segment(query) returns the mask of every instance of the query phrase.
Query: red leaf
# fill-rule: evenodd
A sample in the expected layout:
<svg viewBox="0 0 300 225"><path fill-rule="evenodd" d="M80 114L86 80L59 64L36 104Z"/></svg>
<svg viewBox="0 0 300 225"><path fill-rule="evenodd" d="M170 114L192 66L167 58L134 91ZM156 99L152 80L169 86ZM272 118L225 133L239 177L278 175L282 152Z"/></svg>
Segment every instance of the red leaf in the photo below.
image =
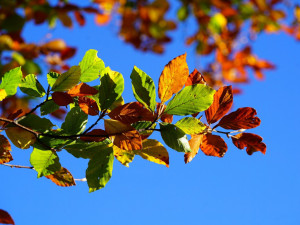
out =
<svg viewBox="0 0 300 225"><path fill-rule="evenodd" d="M202 141L204 135L200 134L201 135L192 135L191 139L189 141L190 146L192 151L190 152L185 153L184 158L185 163L188 163L192 161L192 160L197 154L199 150L200 145Z"/></svg>
<svg viewBox="0 0 300 225"><path fill-rule="evenodd" d="M223 139L219 136L210 134L209 133L205 135L204 134L202 141L200 145L201 150L203 151L205 155L212 156L223 157L225 154L227 150L227 145Z"/></svg>
<svg viewBox="0 0 300 225"><path fill-rule="evenodd" d="M84 83L81 83L77 85L70 90L68 92L69 95L73 97L78 96L87 96L94 95L98 93L98 92L99 91L94 88Z"/></svg>
<svg viewBox="0 0 300 225"><path fill-rule="evenodd" d="M67 169L62 167L60 170L55 172L54 174L48 175L46 177L56 184L56 185L64 187L74 186L76 185L74 179L72 175Z"/></svg>
<svg viewBox="0 0 300 225"><path fill-rule="evenodd" d="M240 149L244 149L246 146L246 151L248 155L252 155L254 151L255 152L259 151L262 152L264 155L266 152L266 147L265 143L262 142L263 138L258 135L250 133L241 133L232 137L232 141L235 146Z"/></svg>
<svg viewBox="0 0 300 225"><path fill-rule="evenodd" d="M52 94L52 98L55 103L60 106L67 106L69 104L74 102L72 97L68 94L64 92L55 92Z"/></svg>
<svg viewBox="0 0 300 225"><path fill-rule="evenodd" d="M255 109L248 107L243 107L245 108L240 108L234 112L231 113L223 117L220 121L217 126L220 126L226 129L236 130L243 129L247 129L254 128L260 125L260 119L255 115L257 114Z"/></svg>
<svg viewBox="0 0 300 225"><path fill-rule="evenodd" d="M143 105L137 102L132 102L117 107L114 109L108 114L110 118L120 121L123 123L127 124L131 124L140 121L154 121L155 117L152 112L147 109L143 107Z"/></svg>
<svg viewBox="0 0 300 225"><path fill-rule="evenodd" d="M189 86L191 85L200 83L201 84L205 84L206 86L206 82L202 74L196 69L194 69L194 70L189 76L187 79L186 84L185 82L185 86Z"/></svg>
<svg viewBox="0 0 300 225"><path fill-rule="evenodd" d="M76 20L80 26L84 26L86 21L85 20L85 19L82 13L78 11L75 11L74 14Z"/></svg>
<svg viewBox="0 0 300 225"><path fill-rule="evenodd" d="M68 59L74 56L76 52L76 48L68 47L65 48L65 49L60 52L61 59L64 60Z"/></svg>
<svg viewBox="0 0 300 225"><path fill-rule="evenodd" d="M230 86L226 86L222 87L215 93L214 98L213 104L205 111L205 113L207 121L209 124L217 122L220 119L228 112L232 105L233 101L232 87Z"/></svg>
<svg viewBox="0 0 300 225"><path fill-rule="evenodd" d="M98 135L103 137L86 137L84 136L80 137L81 140L89 142L100 142L104 140L108 137L107 134L108 136L107 132L101 129L95 129L91 131L85 134L88 135Z"/></svg>
<svg viewBox="0 0 300 225"><path fill-rule="evenodd" d="M97 104L96 101L87 97L79 97L78 102L79 106L85 113L89 115L94 116L99 114L99 109Z"/></svg>
<svg viewBox="0 0 300 225"><path fill-rule="evenodd" d="M52 116L58 119L63 119L65 114L67 113L66 110L63 109L59 109L55 111L50 114Z"/></svg>
<svg viewBox="0 0 300 225"><path fill-rule="evenodd" d="M14 225L15 224L12 218L9 213L5 211L0 209L0 223L5 224L10 224Z"/></svg>

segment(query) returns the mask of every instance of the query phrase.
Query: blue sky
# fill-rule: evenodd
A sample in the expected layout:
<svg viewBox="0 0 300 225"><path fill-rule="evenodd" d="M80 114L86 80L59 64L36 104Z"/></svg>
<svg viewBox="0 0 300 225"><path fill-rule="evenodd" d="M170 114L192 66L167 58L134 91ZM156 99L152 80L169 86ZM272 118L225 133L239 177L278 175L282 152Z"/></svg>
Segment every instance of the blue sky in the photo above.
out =
<svg viewBox="0 0 300 225"><path fill-rule="evenodd" d="M277 69L266 73L266 79L262 82L252 79L252 83L243 86L244 94L234 97L234 109L247 106L255 108L262 122L260 127L253 129L254 133L261 135L267 145L267 155L259 153L248 156L245 151L238 150L228 141L228 151L224 158L207 157L201 151L192 162L186 165L183 161L183 155L168 148L170 156L170 168L155 164L136 157L128 169L115 160L112 178L104 189L89 194L87 184L80 182L74 187L66 188L58 187L46 178L37 179L35 171L1 167L1 208L9 211L17 224L28 225L92 224L115 225L119 224L132 225L180 225L184 224L195 225L203 224L208 225L267 225L295 225L300 224L300 177L299 172L300 150L298 146L299 138L299 87L300 43L283 33L272 35L260 35L254 45L254 52L262 58L272 61L277 65ZM174 57L187 52L187 61L191 72L201 59L196 57L192 48L187 48L183 43L184 37L182 33L186 28L182 27L172 35L175 40L167 46L165 54L161 55L140 52L118 39L115 26L111 26L98 28L92 23L92 18L88 18L88 25L82 28L76 26L71 30L64 29L59 25L55 30L51 31L53 38L64 38L69 45L78 46L78 52L69 64L76 66L88 49L96 49L106 65L123 74L125 81L125 102L134 101L129 76L134 65L138 66L154 79L157 87L158 78L165 64ZM84 178L88 160L74 158L63 151L60 155L62 165L70 170L76 178ZM31 24L26 27L24 35L28 41L40 41L48 31L46 26L35 27ZM22 150L13 148L14 164L29 165L30 150ZM159 135L154 135L160 140Z"/></svg>

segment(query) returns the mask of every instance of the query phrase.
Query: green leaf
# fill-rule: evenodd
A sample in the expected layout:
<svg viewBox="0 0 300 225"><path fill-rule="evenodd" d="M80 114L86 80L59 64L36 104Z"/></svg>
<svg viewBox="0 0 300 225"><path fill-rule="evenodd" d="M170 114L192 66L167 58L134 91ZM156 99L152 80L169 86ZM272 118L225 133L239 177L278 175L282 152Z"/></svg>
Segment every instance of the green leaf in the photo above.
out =
<svg viewBox="0 0 300 225"><path fill-rule="evenodd" d="M47 135L64 136L69 135L60 130L53 130L45 132L44 131L44 136L42 135L39 136L39 140L42 142L35 142L33 146L41 150L49 150L49 147L56 149L60 149L64 147L64 146L72 143L75 142L74 140L69 138L67 139L58 138L54 137L46 136ZM44 144L41 144L42 143Z"/></svg>
<svg viewBox="0 0 300 225"><path fill-rule="evenodd" d="M105 187L106 184L110 179L112 175L114 156L112 147L111 147L97 152L91 160L89 161L87 170L86 171L86 177L89 188L89 192L93 192L102 188Z"/></svg>
<svg viewBox="0 0 300 225"><path fill-rule="evenodd" d="M206 110L212 104L215 91L215 90L205 85L201 84L196 84L194 85L188 86L184 88L184 89L174 96L174 97L168 104L166 108L165 113L173 115L187 115L197 113Z"/></svg>
<svg viewBox="0 0 300 225"><path fill-rule="evenodd" d="M179 152L190 152L191 150L187 137L184 131L172 124L164 123L160 123L161 135L165 143L171 148Z"/></svg>
<svg viewBox="0 0 300 225"><path fill-rule="evenodd" d="M178 121L175 125L185 132L187 134L198 134L204 131L206 127L201 121L193 117L187 117Z"/></svg>
<svg viewBox="0 0 300 225"><path fill-rule="evenodd" d="M55 111L59 109L59 107L53 100L49 100L51 101L48 101L41 106L40 109L42 117L44 115L46 115Z"/></svg>
<svg viewBox="0 0 300 225"><path fill-rule="evenodd" d="M150 125L151 127L149 128L154 129L156 127L156 123L152 124L152 122L150 121L140 121L138 122L137 122L133 124L132 123L132 127L133 127L137 130L148 128ZM141 135L150 136L153 132L153 130L142 130L144 131L139 131L140 136Z"/></svg>
<svg viewBox="0 0 300 225"><path fill-rule="evenodd" d="M18 88L20 81L21 83L22 75L21 67L17 67L13 69L4 74L3 78L2 76L2 81L0 85L0 89L5 89L7 96L13 95L16 94L17 90L17 86Z"/></svg>
<svg viewBox="0 0 300 225"><path fill-rule="evenodd" d="M40 132L44 132L50 130L54 125L49 119L43 118L40 117L34 114L29 114L24 118L18 121L18 123L26 127L28 127L32 129Z"/></svg>
<svg viewBox="0 0 300 225"><path fill-rule="evenodd" d="M41 178L39 177L50 175L61 169L61 165L59 161L59 159L56 153L50 150L41 150L37 148L34 148L32 154L31 152L30 161L31 164L38 173L38 178Z"/></svg>
<svg viewBox="0 0 300 225"><path fill-rule="evenodd" d="M54 72L50 72L47 74L47 78L48 84L51 86L49 87L53 87L54 84L58 78L61 74Z"/></svg>
<svg viewBox="0 0 300 225"><path fill-rule="evenodd" d="M88 115L82 111L80 107L76 106L69 111L65 119L65 121L62 125L61 127L64 132L68 134L79 134L83 132L85 128L88 119Z"/></svg>
<svg viewBox="0 0 300 225"><path fill-rule="evenodd" d="M130 77L132 81L132 87L135 98L146 107L152 111L155 111L156 103L155 99L156 99L155 85L151 77L149 76L144 72L135 66L134 67Z"/></svg>
<svg viewBox="0 0 300 225"><path fill-rule="evenodd" d="M52 91L56 91L62 92L70 90L73 87L79 82L81 74L81 70L79 66L72 66L68 71L60 75L55 82L52 87Z"/></svg>
<svg viewBox="0 0 300 225"><path fill-rule="evenodd" d="M22 67L24 71L26 71L27 74L41 74L42 70L41 72L41 69L38 64L37 64L31 60L29 60L27 59L25 63Z"/></svg>
<svg viewBox="0 0 300 225"><path fill-rule="evenodd" d="M101 107L102 110L107 109L118 99L120 98L122 93L124 89L124 80L122 74L115 71L112 71L109 67L105 69L101 78L101 83L99 89L99 100Z"/></svg>
<svg viewBox="0 0 300 225"><path fill-rule="evenodd" d="M97 152L103 149L105 149L111 146L112 146L112 141L111 143L110 139L105 139L104 141L100 142L86 142L79 140L71 144L64 146L64 150L65 149L71 154L75 157L78 158L90 159L93 158L94 154L97 154Z"/></svg>
<svg viewBox="0 0 300 225"><path fill-rule="evenodd" d="M82 60L79 64L79 65L81 69L81 75L80 80L83 82L89 82L94 80L98 78L100 74L101 71L105 69L105 67L104 63L97 55L97 51L92 49L89 49L85 54Z"/></svg>
<svg viewBox="0 0 300 225"><path fill-rule="evenodd" d="M26 94L31 96L38 97L42 97L45 95L45 91L43 87L38 80L37 80L35 75L34 74L30 74L28 75L22 79L21 83L19 85L21 91Z"/></svg>

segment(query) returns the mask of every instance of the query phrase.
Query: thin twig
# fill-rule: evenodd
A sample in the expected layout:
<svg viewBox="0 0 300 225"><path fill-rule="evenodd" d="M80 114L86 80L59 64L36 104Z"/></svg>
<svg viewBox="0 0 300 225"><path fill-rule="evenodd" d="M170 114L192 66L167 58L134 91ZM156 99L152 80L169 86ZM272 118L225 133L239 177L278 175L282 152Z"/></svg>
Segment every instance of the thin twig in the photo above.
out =
<svg viewBox="0 0 300 225"><path fill-rule="evenodd" d="M22 168L35 170L34 167L30 166L32 167L28 166L16 165L5 163L1 164L0 165L2 165L7 166L13 168Z"/></svg>
<svg viewBox="0 0 300 225"><path fill-rule="evenodd" d="M98 118L94 124L93 124L83 132L83 136L84 135L89 131L95 126L96 126L99 121L104 117L107 110L106 108L103 112L101 112L100 116Z"/></svg>
<svg viewBox="0 0 300 225"><path fill-rule="evenodd" d="M82 178L80 179L74 179L74 181L78 181L85 182L88 180L86 178Z"/></svg>

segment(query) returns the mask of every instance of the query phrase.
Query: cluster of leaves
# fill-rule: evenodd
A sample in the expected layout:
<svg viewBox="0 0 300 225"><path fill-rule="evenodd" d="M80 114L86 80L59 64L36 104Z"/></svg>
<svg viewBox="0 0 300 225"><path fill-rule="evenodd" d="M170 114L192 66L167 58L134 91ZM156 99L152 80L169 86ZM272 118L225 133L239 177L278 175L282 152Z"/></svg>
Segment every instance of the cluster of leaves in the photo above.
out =
<svg viewBox="0 0 300 225"><path fill-rule="evenodd" d="M242 132L246 129L253 128L259 125L260 121L256 116L255 110L249 107L243 108L224 116L230 109L233 99L231 86L222 87L217 92L206 84L202 75L196 70L190 74L186 60L186 54L178 56L169 62L164 68L159 79L158 90L159 103L156 102L156 90L154 82L147 74L137 67L133 68L131 75L133 93L137 102L124 103L122 96L124 88L124 81L121 74L105 66L103 61L97 57L97 50L88 50L78 66L72 66L67 72L60 74L52 71L47 74L48 85L47 92L39 82L34 74L29 74L23 78L21 68L17 67L4 74L0 86L0 100L16 94L18 86L25 95L41 99L41 103L25 114L21 108L7 117L0 117L6 136L0 134L0 164L13 166L7 163L14 159L11 154L11 143L21 149L33 148L30 158L31 167L26 167L36 170L39 177L45 176L60 186L71 186L76 184L70 172L59 163L59 152L65 150L75 157L89 159L86 177L90 192L103 188L112 176L114 158L127 167L137 154L147 160L169 167L169 155L167 149L158 140L148 138L155 131L159 132L165 144L176 151L185 153L185 163L190 162L197 153L199 148L207 155L222 157L227 150L226 144L222 138L211 133L225 133L239 149L245 148L248 154L258 151L265 153L266 147L260 136ZM69 110L61 126L55 126L47 115L61 107L67 106ZM207 124L201 122L201 118L196 118L199 112L205 111ZM184 116L173 125L173 115ZM93 116L97 118L93 124L87 126L88 120ZM101 85L91 86L86 83L97 80ZM216 131L217 126L234 131ZM104 121L104 128L100 126L99 121ZM237 131L240 133L234 136L230 133ZM210 126L218 121L219 123L211 128ZM40 116L36 114L39 108Z"/></svg>

